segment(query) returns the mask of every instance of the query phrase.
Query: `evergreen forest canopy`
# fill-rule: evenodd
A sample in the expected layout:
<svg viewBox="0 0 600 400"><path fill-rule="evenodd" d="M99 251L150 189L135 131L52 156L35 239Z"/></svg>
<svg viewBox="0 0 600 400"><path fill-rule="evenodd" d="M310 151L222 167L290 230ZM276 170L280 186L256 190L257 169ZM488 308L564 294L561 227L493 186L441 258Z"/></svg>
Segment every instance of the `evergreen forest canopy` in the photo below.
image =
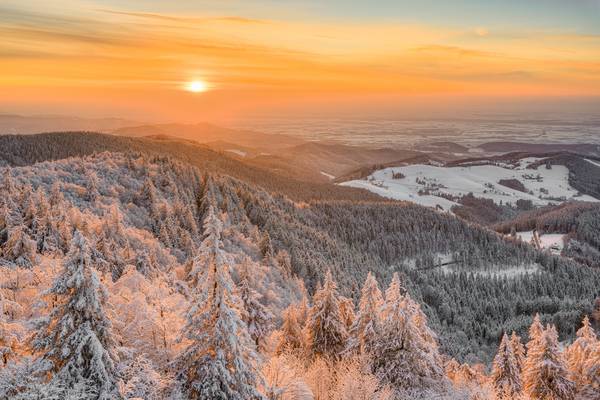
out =
<svg viewBox="0 0 600 400"><path fill-rule="evenodd" d="M178 140L131 138L93 134L58 133L41 135L1 137L0 218L0 398L288 399L503 398L560 399L597 398L600 379L600 346L593 329L600 322L599 297L600 206L578 202L509 216L489 228L414 204L385 200L362 190L326 184L310 184L242 163L198 145ZM572 244L562 256L539 250L509 234L516 227L570 234Z"/></svg>

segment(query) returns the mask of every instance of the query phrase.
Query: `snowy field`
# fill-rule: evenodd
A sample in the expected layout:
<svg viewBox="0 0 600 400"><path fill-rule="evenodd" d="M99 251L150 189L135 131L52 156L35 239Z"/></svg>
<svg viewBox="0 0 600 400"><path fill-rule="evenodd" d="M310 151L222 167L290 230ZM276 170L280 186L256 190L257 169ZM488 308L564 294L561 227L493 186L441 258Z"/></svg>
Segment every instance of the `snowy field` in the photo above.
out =
<svg viewBox="0 0 600 400"><path fill-rule="evenodd" d="M541 247L544 249L550 249L552 253L559 254L561 253L564 246L564 234L543 234L539 236ZM517 236L523 241L527 243L530 243L533 236L533 231L527 231L523 232L516 232Z"/></svg>
<svg viewBox="0 0 600 400"><path fill-rule="evenodd" d="M227 149L224 151L230 152L237 155L241 157L246 157L247 153L243 151L236 149Z"/></svg>
<svg viewBox="0 0 600 400"><path fill-rule="evenodd" d="M331 180L335 179L335 176L326 172L322 171L320 171L321 174Z"/></svg>
<svg viewBox="0 0 600 400"><path fill-rule="evenodd" d="M363 188L385 197L400 200L404 200L431 207L439 206L444 210L449 210L456 202L439 196L443 194L454 196L461 196L472 192L475 197L492 199L496 203L514 203L519 199L530 200L536 205L545 205L549 203L558 203L557 198L566 200L574 198L584 201L599 201L591 196L579 195L578 191L569 185L568 180L569 170L564 166L554 165L548 170L544 165L532 170L526 167L539 159L525 158L517 165L492 165L449 167L417 164L400 167L392 167L377 171L365 179L345 182L340 185ZM501 179L516 179L525 186L527 193L498 184ZM403 174L405 178L393 179L394 172Z"/></svg>

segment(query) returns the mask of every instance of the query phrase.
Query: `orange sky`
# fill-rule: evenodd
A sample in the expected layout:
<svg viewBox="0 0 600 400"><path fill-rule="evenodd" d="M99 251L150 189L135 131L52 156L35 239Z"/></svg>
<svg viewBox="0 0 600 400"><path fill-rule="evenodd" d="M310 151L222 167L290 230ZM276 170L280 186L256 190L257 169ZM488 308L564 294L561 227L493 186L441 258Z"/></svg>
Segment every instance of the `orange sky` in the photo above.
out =
<svg viewBox="0 0 600 400"><path fill-rule="evenodd" d="M64 1L64 6L41 13L32 8L12 6L0 19L0 110L38 112L82 113L87 114L194 120L210 120L295 105L355 103L422 96L445 98L542 96L600 96L600 35L557 29L518 27L504 28L454 24L431 24L426 21L397 22L375 18L319 19L304 15L297 18L276 15L260 18L197 11L186 13L177 10L152 12L150 5L143 11L124 10L95 3ZM187 82L197 79L206 81L211 89L205 93L190 93L183 90Z"/></svg>

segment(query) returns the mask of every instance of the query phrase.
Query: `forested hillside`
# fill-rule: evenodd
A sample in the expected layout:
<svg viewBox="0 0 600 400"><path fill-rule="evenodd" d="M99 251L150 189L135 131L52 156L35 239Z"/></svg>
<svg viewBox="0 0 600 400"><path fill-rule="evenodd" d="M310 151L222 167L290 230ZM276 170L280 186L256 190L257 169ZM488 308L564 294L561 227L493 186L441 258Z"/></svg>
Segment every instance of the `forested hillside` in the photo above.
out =
<svg viewBox="0 0 600 400"><path fill-rule="evenodd" d="M600 284L598 270L573 260L538 251L526 243L419 205L380 200L353 189L333 187L323 197L311 198L321 186L289 181L278 175L266 175L195 144L95 135L55 134L3 140L9 150L1 156L12 165L1 168L0 191L0 351L3 367L0 377L0 398L40 398L40 393L51 393L54 398L187 398L354 399L359 390L371 391L361 398L466 398L508 388L487 376L485 369L459 363L490 363L501 341L508 361L494 361L494 370L501 375L515 356L516 338L510 346L502 339L505 331L534 341L529 348L541 351L527 368L520 360L524 389L531 392L542 378L532 376L549 352L562 360L557 341L571 342L585 315L591 315ZM585 371L574 377L558 371L568 393L593 390ZM536 312L549 327L529 333ZM597 232L587 217L580 232ZM593 362L588 354L577 362ZM162 151L178 157L157 156Z"/></svg>
<svg viewBox="0 0 600 400"><path fill-rule="evenodd" d="M262 168L246 164L211 150L207 147L192 141L168 137L148 138L137 138L109 135L90 132L65 132L61 133L47 133L35 135L0 135L0 165L4 162L10 165L27 165L42 161L62 159L69 157L89 155L104 151L140 151L152 155L169 155L204 170L229 175L257 185L271 193L285 195L297 201L305 201L315 199L337 199L370 200L379 199L379 197L367 191L341 187L324 183L307 183L288 176L283 176Z"/></svg>

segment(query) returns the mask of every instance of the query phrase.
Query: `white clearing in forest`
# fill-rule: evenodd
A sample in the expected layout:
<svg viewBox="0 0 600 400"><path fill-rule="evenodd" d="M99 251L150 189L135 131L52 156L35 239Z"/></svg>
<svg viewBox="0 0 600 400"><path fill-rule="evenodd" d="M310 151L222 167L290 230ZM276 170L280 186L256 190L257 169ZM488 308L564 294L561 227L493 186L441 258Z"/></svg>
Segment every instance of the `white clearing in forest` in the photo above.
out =
<svg viewBox="0 0 600 400"><path fill-rule="evenodd" d="M564 240L565 234L540 234L539 238L542 249L550 249L552 253L559 254L561 253L564 247ZM523 232L517 232L516 235L523 241L530 244L533 236L533 231L525 231Z"/></svg>
<svg viewBox="0 0 600 400"><path fill-rule="evenodd" d="M507 164L448 167L418 164L399 167L391 167L376 171L366 179L356 180L340 183L342 185L366 189L387 198L409 201L429 207L440 207L444 210L449 210L457 202L441 197L441 195L460 197L472 192L475 197L492 199L496 204L505 203L515 204L517 200L530 200L536 205L543 205L564 201L575 198L582 201L600 201L590 196L581 194L568 183L569 170L564 166L554 165L548 170L544 164L535 169L526 168L539 159L533 158L524 158L515 166ZM525 186L527 193L501 185L497 182L504 179L516 179ZM405 178L393 179L394 172L403 174Z"/></svg>
<svg viewBox="0 0 600 400"><path fill-rule="evenodd" d="M323 171L320 171L321 174L331 180L335 179L335 176L330 174Z"/></svg>
<svg viewBox="0 0 600 400"><path fill-rule="evenodd" d="M224 151L230 152L242 157L246 157L247 153L243 151L236 149L228 149Z"/></svg>

